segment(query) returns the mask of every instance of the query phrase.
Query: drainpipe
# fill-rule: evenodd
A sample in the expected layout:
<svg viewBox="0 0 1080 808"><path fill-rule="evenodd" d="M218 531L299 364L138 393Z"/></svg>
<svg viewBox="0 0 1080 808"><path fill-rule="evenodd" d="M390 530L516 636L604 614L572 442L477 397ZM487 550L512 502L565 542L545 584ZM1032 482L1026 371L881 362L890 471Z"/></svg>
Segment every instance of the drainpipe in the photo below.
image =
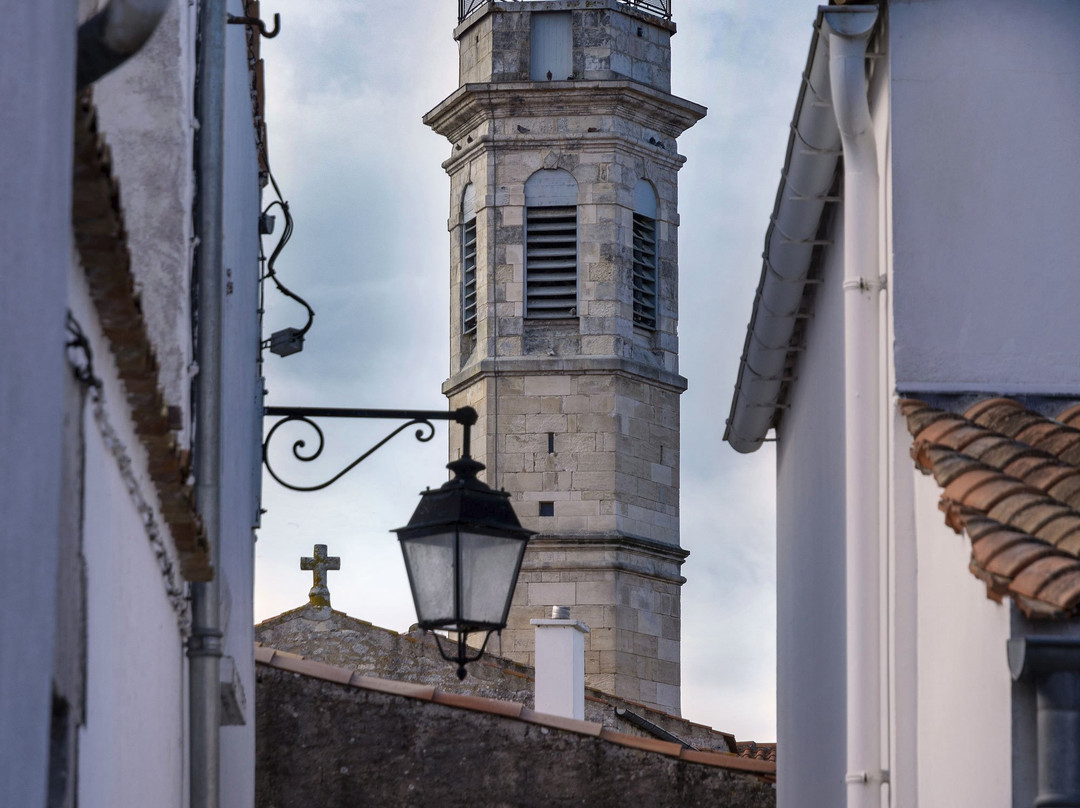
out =
<svg viewBox="0 0 1080 808"><path fill-rule="evenodd" d="M156 28L168 5L168 0L112 0L103 10L79 26L76 71L77 77L77 89L81 90L117 67L141 49Z"/></svg>
<svg viewBox="0 0 1080 808"><path fill-rule="evenodd" d="M878 167L876 146L868 101L865 64L867 45L877 19L877 8L870 5L827 9L824 14L830 52L830 79L834 109L842 142L844 165L844 391L845 411L846 630L847 808L868 808L881 805L881 784L888 779L881 762L880 556L879 367Z"/></svg>
<svg viewBox="0 0 1080 808"><path fill-rule="evenodd" d="M190 714L190 808L217 808L219 800L220 744L220 663L223 633L220 624L220 519L222 332L224 112L225 34L225 0L203 0L200 12L196 112L199 123L196 172L198 306L197 313L197 360L198 364L195 435L196 500L208 537L213 580L192 584L192 634L188 642Z"/></svg>
<svg viewBox="0 0 1080 808"><path fill-rule="evenodd" d="M1038 780L1038 794L1033 804L1035 808L1080 808L1080 638L1031 636L1007 641L1009 667L1014 680L1035 679L1037 710L1037 736L1036 745Z"/></svg>

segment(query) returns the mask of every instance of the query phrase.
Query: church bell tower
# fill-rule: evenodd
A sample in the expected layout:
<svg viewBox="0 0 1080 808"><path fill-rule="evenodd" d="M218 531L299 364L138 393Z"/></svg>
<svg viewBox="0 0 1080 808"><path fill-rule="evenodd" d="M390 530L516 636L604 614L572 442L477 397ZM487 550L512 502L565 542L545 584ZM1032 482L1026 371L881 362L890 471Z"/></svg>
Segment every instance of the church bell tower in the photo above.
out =
<svg viewBox="0 0 1080 808"><path fill-rule="evenodd" d="M442 387L452 407L473 406L480 415L473 432L473 455L486 465L486 482L510 492L522 525L539 532L528 548L501 647L489 649L533 665L533 618L548 617L552 606L570 606L571 617L586 623L586 684L678 715L680 706L680 567L687 554L679 545L679 398L687 383L678 373L677 173L683 162L675 139L705 114L705 108L670 94L671 0L459 0L460 87L423 118L425 123L451 142L451 156L443 165L450 177L451 376Z"/></svg>

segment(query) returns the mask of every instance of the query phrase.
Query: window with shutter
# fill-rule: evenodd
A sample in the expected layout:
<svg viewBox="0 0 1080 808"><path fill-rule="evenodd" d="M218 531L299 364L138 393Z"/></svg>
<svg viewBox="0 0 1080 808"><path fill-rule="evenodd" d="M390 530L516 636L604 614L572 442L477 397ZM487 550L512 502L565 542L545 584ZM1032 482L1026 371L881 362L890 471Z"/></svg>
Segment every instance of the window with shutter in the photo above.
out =
<svg viewBox="0 0 1080 808"><path fill-rule="evenodd" d="M577 184L570 172L554 169L544 169L533 174L525 184L525 316L534 319L551 319L577 316Z"/></svg>
<svg viewBox="0 0 1080 808"><path fill-rule="evenodd" d="M468 334L475 332L477 324L477 222L475 210L473 185L469 183L463 196L462 213L463 222L461 237L462 295L462 334Z"/></svg>
<svg viewBox="0 0 1080 808"><path fill-rule="evenodd" d="M577 304L577 221L576 208L572 206L531 207L526 210L526 316L533 318L554 318L575 316Z"/></svg>
<svg viewBox="0 0 1080 808"><path fill-rule="evenodd" d="M634 323L647 328L654 329L657 323L656 224L655 219L637 213L633 214L633 313Z"/></svg>
<svg viewBox="0 0 1080 808"><path fill-rule="evenodd" d="M658 294L656 196L652 187L646 180L640 180L635 190L635 211L633 215L633 264L632 269L633 301L633 318L635 325L654 330L658 322Z"/></svg>

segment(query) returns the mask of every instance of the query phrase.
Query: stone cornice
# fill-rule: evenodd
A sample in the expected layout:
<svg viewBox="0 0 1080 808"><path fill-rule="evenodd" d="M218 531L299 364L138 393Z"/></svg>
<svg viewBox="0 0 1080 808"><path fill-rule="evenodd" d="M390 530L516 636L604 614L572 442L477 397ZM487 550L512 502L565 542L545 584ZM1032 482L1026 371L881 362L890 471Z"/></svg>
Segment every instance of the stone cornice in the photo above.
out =
<svg viewBox="0 0 1080 808"><path fill-rule="evenodd" d="M623 571L679 585L685 583L685 578L678 574L678 569L689 555L689 551L677 546L642 537L619 533L571 533L549 534L540 533L530 539L529 548L533 553L557 551L572 552L576 557L560 562L549 561L537 562L535 556L527 552L522 569L532 569L577 571L588 569ZM616 560L603 558L603 553L609 550L616 551ZM581 558L583 552L595 552L598 556L594 559ZM669 567L669 571L663 572L657 569L656 562Z"/></svg>
<svg viewBox="0 0 1080 808"><path fill-rule="evenodd" d="M442 392L447 396L455 394L485 377L504 376L611 374L621 375L677 393L683 393L689 384L681 375L616 356L572 356L568 357L524 356L488 358L467 366L443 383Z"/></svg>
<svg viewBox="0 0 1080 808"><path fill-rule="evenodd" d="M631 121L674 139L707 114L705 107L628 79L598 81L504 82L463 85L423 117L423 122L455 144L486 122L499 118L581 117L609 116Z"/></svg>

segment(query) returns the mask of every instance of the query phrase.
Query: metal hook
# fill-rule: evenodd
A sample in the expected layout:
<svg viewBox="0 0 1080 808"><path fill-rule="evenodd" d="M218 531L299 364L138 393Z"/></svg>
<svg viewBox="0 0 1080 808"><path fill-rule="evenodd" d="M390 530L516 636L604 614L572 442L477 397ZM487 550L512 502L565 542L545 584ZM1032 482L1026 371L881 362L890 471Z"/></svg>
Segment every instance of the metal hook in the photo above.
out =
<svg viewBox="0 0 1080 808"><path fill-rule="evenodd" d="M272 30L268 31L263 21L257 17L237 16L229 14L227 17L227 23L247 26L257 28L261 36L265 38L275 38L280 32L280 15L276 12L273 16L274 26Z"/></svg>

